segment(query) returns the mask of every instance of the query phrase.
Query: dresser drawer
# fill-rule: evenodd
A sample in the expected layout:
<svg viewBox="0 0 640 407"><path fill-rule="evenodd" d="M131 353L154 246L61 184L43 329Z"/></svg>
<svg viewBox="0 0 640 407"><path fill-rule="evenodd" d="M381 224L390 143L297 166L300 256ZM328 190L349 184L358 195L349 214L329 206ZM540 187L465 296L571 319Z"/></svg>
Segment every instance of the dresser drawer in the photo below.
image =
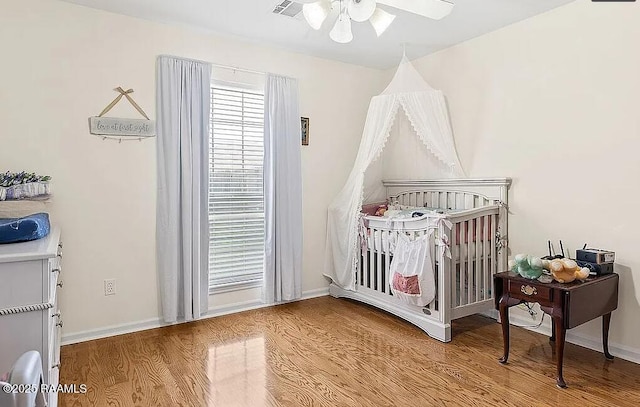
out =
<svg viewBox="0 0 640 407"><path fill-rule="evenodd" d="M526 282L512 281L508 281L509 286L508 290L511 297L533 302L548 302L553 301L553 291L550 287L540 284Z"/></svg>
<svg viewBox="0 0 640 407"><path fill-rule="evenodd" d="M48 298L42 298L47 296L45 287L43 287L43 260L28 261L12 263L0 263L0 309L7 308L17 307L47 302Z"/></svg>
<svg viewBox="0 0 640 407"><path fill-rule="evenodd" d="M24 312L0 316L0 372L8 372L20 355L30 350L36 350L41 351L43 344L43 324L46 313L46 311L40 311Z"/></svg>

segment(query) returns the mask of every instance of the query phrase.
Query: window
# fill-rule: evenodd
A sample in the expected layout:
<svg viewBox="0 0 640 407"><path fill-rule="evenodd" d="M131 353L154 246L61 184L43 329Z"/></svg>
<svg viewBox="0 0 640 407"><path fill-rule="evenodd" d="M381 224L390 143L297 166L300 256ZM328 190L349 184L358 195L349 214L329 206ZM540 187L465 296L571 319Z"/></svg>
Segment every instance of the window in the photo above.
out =
<svg viewBox="0 0 640 407"><path fill-rule="evenodd" d="M212 88L211 103L211 122L209 168L209 291L258 285L262 279L264 260L264 233L263 160L264 143L263 136L264 112L264 96L261 91L252 90L218 84L213 84Z"/></svg>

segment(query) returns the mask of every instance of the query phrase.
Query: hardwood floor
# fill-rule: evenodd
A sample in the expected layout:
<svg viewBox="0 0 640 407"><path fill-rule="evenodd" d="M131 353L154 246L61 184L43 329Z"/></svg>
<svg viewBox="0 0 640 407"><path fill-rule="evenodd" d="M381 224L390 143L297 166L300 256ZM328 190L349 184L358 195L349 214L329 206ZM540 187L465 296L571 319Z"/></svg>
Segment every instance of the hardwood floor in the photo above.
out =
<svg viewBox="0 0 640 407"><path fill-rule="evenodd" d="M545 336L512 326L510 362L505 367L497 362L502 350L501 326L491 319L475 316L457 321L454 326L453 342L445 344L432 339L415 327L391 315L358 303L326 297L294 303L62 347L62 384L87 384L87 394L60 394L60 406L213 406L217 407L306 406L589 406L640 406L640 365L618 359L608 363L602 354L570 344L566 345L564 375L570 388L562 390L556 387L552 347Z"/></svg>

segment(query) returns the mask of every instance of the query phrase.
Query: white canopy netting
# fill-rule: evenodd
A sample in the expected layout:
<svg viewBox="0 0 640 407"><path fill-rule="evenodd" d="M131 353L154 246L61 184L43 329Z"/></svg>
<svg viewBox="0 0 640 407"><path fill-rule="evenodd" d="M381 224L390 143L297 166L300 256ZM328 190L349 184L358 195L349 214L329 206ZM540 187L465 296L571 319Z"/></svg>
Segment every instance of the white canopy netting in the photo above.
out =
<svg viewBox="0 0 640 407"><path fill-rule="evenodd" d="M383 202L386 198L382 179L433 179L447 177L465 177L458 159L445 100L441 91L432 89L404 55L394 77L383 93L371 99L359 149L353 168L344 187L329 207L328 214L325 262L325 275L333 280L335 284L345 289L354 290L357 261L357 247L359 215L363 202Z"/></svg>

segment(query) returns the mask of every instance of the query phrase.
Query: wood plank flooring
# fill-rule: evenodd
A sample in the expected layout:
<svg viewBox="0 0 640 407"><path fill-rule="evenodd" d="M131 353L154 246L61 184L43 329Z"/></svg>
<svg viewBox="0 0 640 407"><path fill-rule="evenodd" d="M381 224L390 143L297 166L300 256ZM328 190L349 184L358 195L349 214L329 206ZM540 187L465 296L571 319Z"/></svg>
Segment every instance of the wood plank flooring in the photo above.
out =
<svg viewBox="0 0 640 407"><path fill-rule="evenodd" d="M547 337L512 326L510 362L505 367L497 362L502 350L500 325L487 317L475 316L456 321L453 328L453 342L445 344L432 339L415 327L389 314L355 302L323 297L294 303L62 347L62 384L87 384L88 394L60 394L60 406L199 406L222 407L299 406L550 406L640 406L640 365L619 359L609 362L600 353L570 344L566 345L564 376L570 388L564 390L556 388L554 353Z"/></svg>

